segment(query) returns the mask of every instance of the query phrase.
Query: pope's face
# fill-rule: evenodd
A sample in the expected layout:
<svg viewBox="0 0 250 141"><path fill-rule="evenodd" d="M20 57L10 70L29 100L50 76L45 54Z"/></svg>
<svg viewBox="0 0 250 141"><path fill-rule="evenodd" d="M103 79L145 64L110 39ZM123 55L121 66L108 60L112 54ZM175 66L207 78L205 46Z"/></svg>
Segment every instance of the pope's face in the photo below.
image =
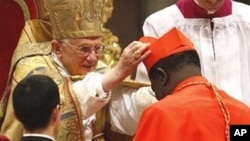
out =
<svg viewBox="0 0 250 141"><path fill-rule="evenodd" d="M218 10L223 4L225 0L194 0L199 6L205 9L210 12L214 12Z"/></svg>
<svg viewBox="0 0 250 141"><path fill-rule="evenodd" d="M52 43L53 50L65 68L69 73L71 75L85 75L95 69L98 61L98 59L102 52L102 41L100 37L90 37L88 38L84 38L74 39L59 41L55 41L54 45ZM53 46L55 46L57 47L53 47Z"/></svg>

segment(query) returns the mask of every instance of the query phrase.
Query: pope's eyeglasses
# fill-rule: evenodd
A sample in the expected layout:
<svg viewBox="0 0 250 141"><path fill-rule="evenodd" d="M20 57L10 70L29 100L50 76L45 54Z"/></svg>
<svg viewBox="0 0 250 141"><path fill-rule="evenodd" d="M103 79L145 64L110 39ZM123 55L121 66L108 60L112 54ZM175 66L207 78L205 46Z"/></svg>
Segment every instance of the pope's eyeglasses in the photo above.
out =
<svg viewBox="0 0 250 141"><path fill-rule="evenodd" d="M76 48L80 55L83 56L89 56L94 50L95 55L98 56L102 55L104 47L101 45L94 46L85 44L86 45L82 45L78 46L70 44L71 43L60 41L63 43L69 46Z"/></svg>

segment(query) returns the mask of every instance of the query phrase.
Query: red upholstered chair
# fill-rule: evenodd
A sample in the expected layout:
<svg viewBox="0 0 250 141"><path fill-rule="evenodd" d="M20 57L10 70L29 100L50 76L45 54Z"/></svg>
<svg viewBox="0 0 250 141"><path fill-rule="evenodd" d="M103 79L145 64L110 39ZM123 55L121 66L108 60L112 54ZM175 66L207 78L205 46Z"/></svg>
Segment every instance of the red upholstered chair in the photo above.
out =
<svg viewBox="0 0 250 141"><path fill-rule="evenodd" d="M10 139L4 135L0 135L0 141L10 141Z"/></svg>
<svg viewBox="0 0 250 141"><path fill-rule="evenodd" d="M0 99L6 87L7 83L8 75L10 67L12 54L17 45L22 29L24 26L25 21L29 19L34 19L38 18L38 11L37 9L35 0L0 0Z"/></svg>

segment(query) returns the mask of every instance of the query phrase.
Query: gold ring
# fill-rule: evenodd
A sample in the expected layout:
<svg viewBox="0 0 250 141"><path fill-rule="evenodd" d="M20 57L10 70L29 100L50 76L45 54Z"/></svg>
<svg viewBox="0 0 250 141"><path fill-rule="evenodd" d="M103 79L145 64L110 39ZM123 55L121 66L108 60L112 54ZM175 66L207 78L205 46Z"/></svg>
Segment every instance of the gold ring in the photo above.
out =
<svg viewBox="0 0 250 141"><path fill-rule="evenodd" d="M133 54L133 56L136 58L134 59L139 59L141 55L141 52L138 50L136 50Z"/></svg>

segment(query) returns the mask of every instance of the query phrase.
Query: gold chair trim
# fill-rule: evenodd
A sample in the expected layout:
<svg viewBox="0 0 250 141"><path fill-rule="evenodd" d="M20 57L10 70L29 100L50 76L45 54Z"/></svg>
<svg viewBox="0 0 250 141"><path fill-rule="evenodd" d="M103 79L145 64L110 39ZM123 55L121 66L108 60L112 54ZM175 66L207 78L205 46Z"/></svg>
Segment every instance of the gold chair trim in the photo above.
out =
<svg viewBox="0 0 250 141"><path fill-rule="evenodd" d="M18 4L21 8L23 12L25 21L29 20L30 18L29 8L28 7L24 0L14 0L17 4L18 2Z"/></svg>

